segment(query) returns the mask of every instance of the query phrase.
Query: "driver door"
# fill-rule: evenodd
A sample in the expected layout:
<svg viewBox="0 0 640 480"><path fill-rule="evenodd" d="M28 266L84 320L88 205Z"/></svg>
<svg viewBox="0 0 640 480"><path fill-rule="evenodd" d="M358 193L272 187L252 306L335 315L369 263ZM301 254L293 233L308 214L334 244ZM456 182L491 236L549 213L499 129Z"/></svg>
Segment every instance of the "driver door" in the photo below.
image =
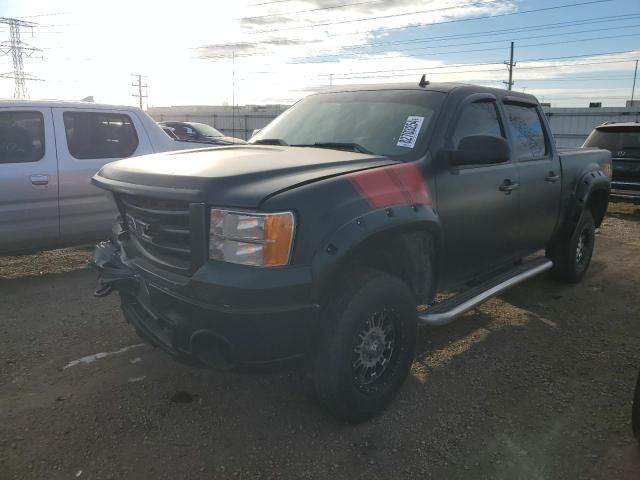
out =
<svg viewBox="0 0 640 480"><path fill-rule="evenodd" d="M465 282L483 273L487 273L508 263L518 256L519 214L519 178L517 166L511 157L507 162L460 166L440 165L436 182L438 209L443 231L444 283L449 285ZM448 148L456 149L461 139L470 135L491 135L506 138L503 118L494 96L489 94L477 94L469 97L463 102L447 134Z"/></svg>

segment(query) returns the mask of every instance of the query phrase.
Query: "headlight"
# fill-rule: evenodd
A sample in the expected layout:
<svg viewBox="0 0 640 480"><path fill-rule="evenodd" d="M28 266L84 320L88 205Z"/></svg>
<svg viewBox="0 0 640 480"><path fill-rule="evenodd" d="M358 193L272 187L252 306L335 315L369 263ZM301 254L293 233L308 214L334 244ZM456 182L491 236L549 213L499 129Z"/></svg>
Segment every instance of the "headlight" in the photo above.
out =
<svg viewBox="0 0 640 480"><path fill-rule="evenodd" d="M288 264L293 243L294 225L294 216L292 212L267 213L237 212L218 209L210 209L210 220L209 258L247 265L262 266L280 266Z"/></svg>

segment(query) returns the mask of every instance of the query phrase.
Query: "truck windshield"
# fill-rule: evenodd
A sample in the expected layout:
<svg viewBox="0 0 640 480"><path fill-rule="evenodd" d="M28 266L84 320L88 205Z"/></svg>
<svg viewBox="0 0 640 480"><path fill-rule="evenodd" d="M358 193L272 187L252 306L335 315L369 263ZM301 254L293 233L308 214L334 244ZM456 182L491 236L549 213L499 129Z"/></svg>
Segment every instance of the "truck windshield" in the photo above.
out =
<svg viewBox="0 0 640 480"><path fill-rule="evenodd" d="M312 95L300 101L262 130L250 143L277 144L282 145L340 149L385 156L404 161L413 160L424 154L427 136L432 122L445 96L441 92L405 90L379 90L329 93Z"/></svg>
<svg viewBox="0 0 640 480"><path fill-rule="evenodd" d="M614 157L640 157L640 124L636 127L610 127L597 129L592 132L585 142L583 146L588 147L595 147L610 150Z"/></svg>

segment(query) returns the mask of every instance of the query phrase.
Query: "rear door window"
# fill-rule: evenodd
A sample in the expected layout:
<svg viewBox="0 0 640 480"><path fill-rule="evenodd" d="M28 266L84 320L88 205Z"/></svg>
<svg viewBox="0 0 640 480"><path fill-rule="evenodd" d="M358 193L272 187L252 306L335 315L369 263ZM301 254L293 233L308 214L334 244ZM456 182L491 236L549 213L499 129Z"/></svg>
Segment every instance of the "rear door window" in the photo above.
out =
<svg viewBox="0 0 640 480"><path fill-rule="evenodd" d="M40 112L32 111L4 111L0 113L0 164L36 162L43 158L45 150L44 125L44 120L43 116Z"/></svg>
<svg viewBox="0 0 640 480"><path fill-rule="evenodd" d="M133 155L137 148L139 143L137 134L131 118L127 114L94 112L72 112L68 111L63 114L68 150L75 159L82 159L124 158Z"/></svg>
<svg viewBox="0 0 640 480"><path fill-rule="evenodd" d="M548 149L545 135L543 125L536 106L530 105L505 104L505 109L518 160L529 160L544 157L548 154Z"/></svg>

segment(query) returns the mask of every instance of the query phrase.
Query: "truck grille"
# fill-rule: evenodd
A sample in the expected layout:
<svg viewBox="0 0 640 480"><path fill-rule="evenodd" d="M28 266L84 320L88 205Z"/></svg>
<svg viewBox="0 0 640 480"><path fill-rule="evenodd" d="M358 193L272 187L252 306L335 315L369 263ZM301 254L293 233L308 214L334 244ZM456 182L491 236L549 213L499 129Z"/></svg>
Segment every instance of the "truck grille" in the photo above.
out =
<svg viewBox="0 0 640 480"><path fill-rule="evenodd" d="M200 259L201 250L198 246L200 240L193 235L202 230L203 216L203 206L199 204L191 204L184 201L168 200L132 195L118 195L116 199L119 205L123 224L129 232L135 248L143 255L155 263L181 270L190 270Z"/></svg>

